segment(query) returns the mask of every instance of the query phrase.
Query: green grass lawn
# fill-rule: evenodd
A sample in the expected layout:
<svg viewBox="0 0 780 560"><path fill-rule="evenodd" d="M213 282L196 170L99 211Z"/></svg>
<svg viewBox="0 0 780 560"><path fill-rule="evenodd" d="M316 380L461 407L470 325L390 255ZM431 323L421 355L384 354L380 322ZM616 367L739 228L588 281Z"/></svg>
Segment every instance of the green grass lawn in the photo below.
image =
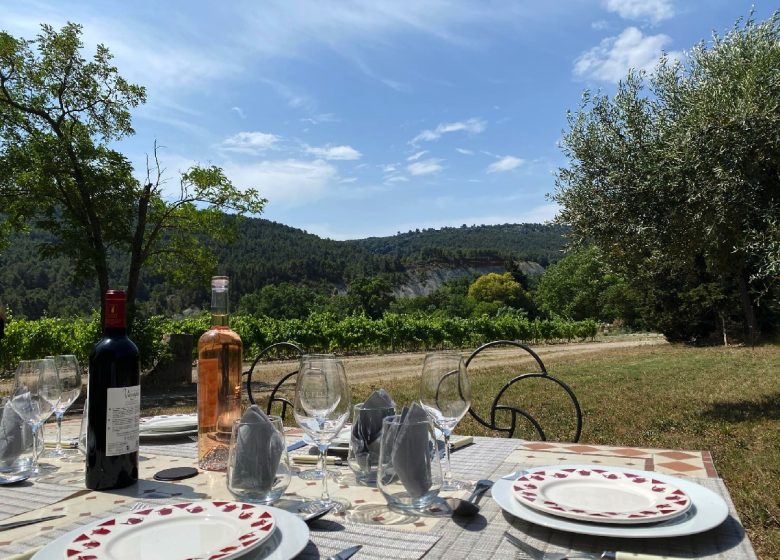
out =
<svg viewBox="0 0 780 560"><path fill-rule="evenodd" d="M706 449L712 453L716 468L728 487L742 521L760 558L780 558L780 346L772 345L758 348L691 348L680 346L662 346L628 349L593 355L572 355L546 361L548 370L571 386L579 398L584 414L584 424L581 441L587 443L684 449ZM543 426L551 425L548 439L565 439L571 432L571 414L561 414L567 402L549 395L539 383L513 396L545 419ZM507 379L520 371L507 368L479 369L476 361L471 372L475 408L479 411L487 410L494 395ZM416 399L417 385L409 379L382 384L400 404ZM477 435L487 432L468 416L457 429L457 433ZM376 386L361 385L354 388L353 400L360 403Z"/></svg>

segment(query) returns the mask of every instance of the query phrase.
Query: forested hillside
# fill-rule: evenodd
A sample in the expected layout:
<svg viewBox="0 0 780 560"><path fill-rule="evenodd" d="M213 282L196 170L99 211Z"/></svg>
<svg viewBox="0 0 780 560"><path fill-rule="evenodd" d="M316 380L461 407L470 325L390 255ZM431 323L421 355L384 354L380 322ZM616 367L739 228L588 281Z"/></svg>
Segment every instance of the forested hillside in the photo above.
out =
<svg viewBox="0 0 780 560"><path fill-rule="evenodd" d="M510 267L512 262L529 261L547 265L560 259L563 254L565 227L531 224L515 224L419 230L390 236L344 241L324 239L307 232L263 219L246 219L241 224L237 239L233 243L212 246L218 258L217 273L230 275L232 283L232 294L236 300L269 284L304 283L330 289L342 289L355 279L382 275L399 287L418 270L445 269L467 266L492 266ZM46 314L51 316L88 314L97 304L96 283L89 278L79 280L71 264L63 257L45 258L47 234L35 230L27 235L17 235L0 255L0 304L9 308L15 315L36 318ZM165 286L160 277L148 276L143 281L138 302L145 313L174 313L192 306L203 307L208 296L207 286ZM119 259L111 266L124 276Z"/></svg>

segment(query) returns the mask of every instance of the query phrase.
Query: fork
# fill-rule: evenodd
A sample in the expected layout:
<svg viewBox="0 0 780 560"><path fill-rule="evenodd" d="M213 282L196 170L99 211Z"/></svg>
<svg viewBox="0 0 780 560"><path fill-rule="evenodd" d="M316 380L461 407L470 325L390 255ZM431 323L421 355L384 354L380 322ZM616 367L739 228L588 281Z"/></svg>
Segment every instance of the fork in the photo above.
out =
<svg viewBox="0 0 780 560"><path fill-rule="evenodd" d="M530 556L535 560L686 560L678 557L626 552L606 551L599 553L578 552L560 553L555 552L545 553L506 531L505 530L504 536L510 543Z"/></svg>

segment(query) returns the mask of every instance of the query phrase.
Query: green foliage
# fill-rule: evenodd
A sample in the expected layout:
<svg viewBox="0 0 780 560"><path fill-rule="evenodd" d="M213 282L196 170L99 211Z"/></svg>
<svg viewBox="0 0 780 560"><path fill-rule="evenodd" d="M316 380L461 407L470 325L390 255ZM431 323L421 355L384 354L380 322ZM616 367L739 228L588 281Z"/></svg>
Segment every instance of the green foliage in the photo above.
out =
<svg viewBox="0 0 780 560"><path fill-rule="evenodd" d="M315 313L304 319L281 319L236 315L231 318L231 327L242 337L245 357L250 358L270 344L285 341L297 342L310 351L323 351L345 353L376 352L471 347L496 339L516 339L534 343L591 339L598 333L596 321L530 320L521 313L509 311L494 317L484 315L468 319L387 313L380 319L375 320L363 315L353 315L340 319L329 313ZM21 359L38 358L49 354L74 353L84 365L91 348L101 336L99 317L95 313L90 320L46 318L37 320L15 319L9 321L6 327L7 336L0 342L0 373L12 371ZM202 314L177 320L156 316L136 321L131 337L141 350L143 368L149 369L165 355L164 334L191 334L196 342L210 326L210 315Z"/></svg>
<svg viewBox="0 0 780 560"><path fill-rule="evenodd" d="M323 239L296 229L262 219L248 218L239 221L227 216L227 231L236 227L235 241L231 242L204 241L206 247L216 255L220 272L230 276L234 309L243 313L304 318L308 311L327 311L342 317L362 308L346 297L332 295L356 279L379 274L394 286L407 282L412 274L424 274L438 267L505 266L514 270L517 260L528 254L553 261L564 247L563 229L559 226L481 226L473 228L450 228L445 235L428 231L418 234L404 234L412 248L416 246L415 236L425 237L427 243L442 242L442 260L436 264L420 261L419 252L405 252L404 246L391 255L374 252L373 244L382 239L390 243L394 237L345 242ZM87 315L97 304L97 283L93 276L74 280L71 260L65 255L30 258L40 246L54 242L55 236L34 228L27 234L13 234L8 248L0 253L0 302L24 317ZM147 268L141 272L137 295L139 312L143 317L155 314L175 315L192 306L205 308L209 300L208 283L202 281L195 287L170 283L164 275ZM448 281L439 291L421 298L397 298L390 307L397 312L440 312L452 316L469 316L473 305L465 298L471 276L464 276ZM111 285L124 285L129 272L127 252L108 253ZM457 256L467 245L477 246L477 241L486 247L502 246L507 254L480 261L470 261ZM201 279L210 272L210 265L206 264L191 279ZM284 312L275 308L276 304L285 306ZM271 286L268 293L259 293L267 286Z"/></svg>
<svg viewBox="0 0 780 560"><path fill-rule="evenodd" d="M31 225L50 234L39 248L42 257L66 256L79 278L94 277L100 295L118 278L120 268L127 288L128 321L131 326L142 272L145 267L178 283L199 283L210 275L217 261L202 241L208 237L224 242L234 239L236 220L225 220L224 211L240 215L261 212L266 201L254 189L236 189L218 167L194 166L181 175L178 199L163 198L164 178L158 164L154 179L152 167L147 170L147 180L141 185L135 177L129 160L110 147L123 137L132 134L130 110L146 101L144 87L127 83L111 63L112 56L104 45L98 45L91 62L82 57L81 27L68 22L59 32L44 24L40 36L31 41L15 38L5 32L0 33L0 208L0 234L27 230ZM120 259L125 266L113 266Z"/></svg>
<svg viewBox="0 0 780 560"><path fill-rule="evenodd" d="M601 260L598 248L594 246L588 246L570 252L566 257L548 268L540 279L534 295L536 303L542 311L553 317L560 317L572 320L595 319L601 322L611 322L618 320L628 326L636 326L636 309L638 302L627 283L617 275L609 273Z"/></svg>
<svg viewBox="0 0 780 560"><path fill-rule="evenodd" d="M684 65L663 60L647 86L642 73L630 73L612 98L586 93L580 110L569 117L569 129L562 142L571 165L559 171L555 199L562 207L560 222L571 224L578 240L592 240L601 250L606 261L634 283L649 305L662 287L653 280L667 283L655 271L673 269L676 278L699 277L686 284L679 284L677 294L686 301L688 286L711 282L719 284L718 297L708 297L709 315L729 315L734 305L741 305L747 336L752 339L762 326L771 328L778 315L771 315L771 306L758 307L760 296L776 302L778 285L776 273L780 259L777 222L780 187L780 90L776 77L780 71L780 11L761 24L749 19L723 37L715 37L709 49L703 42L692 49ZM683 330L674 336L695 338L697 329ZM669 298L669 305L680 305L679 298ZM676 310L670 306L662 315L669 316ZM649 327L664 328L662 324L649 322Z"/></svg>
<svg viewBox="0 0 780 560"><path fill-rule="evenodd" d="M468 290L468 297L479 303L486 303L498 305L502 307L509 307L520 308L528 305L528 299L521 285L514 280L511 273L508 272L503 274L491 273L486 274L479 277L472 283Z"/></svg>
<svg viewBox="0 0 780 560"><path fill-rule="evenodd" d="M372 319L378 319L388 310L395 298L392 293L392 287L390 283L386 278L379 276L363 278L356 279L349 287L348 293L355 301L360 310Z"/></svg>

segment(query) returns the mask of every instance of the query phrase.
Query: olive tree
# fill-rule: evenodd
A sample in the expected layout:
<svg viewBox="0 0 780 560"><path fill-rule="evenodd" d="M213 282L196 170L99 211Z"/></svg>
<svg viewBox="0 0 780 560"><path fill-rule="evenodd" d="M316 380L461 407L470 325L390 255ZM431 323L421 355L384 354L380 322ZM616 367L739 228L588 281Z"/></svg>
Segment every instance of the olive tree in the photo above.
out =
<svg viewBox="0 0 780 560"><path fill-rule="evenodd" d="M254 189L240 190L232 185L220 168L195 166L180 175L178 194L169 198L162 188L166 179L156 159L157 147L139 181L129 160L112 147L116 141L133 134L130 110L146 101L145 89L122 78L112 63L112 56L106 46L98 45L90 61L82 57L81 27L70 22L59 31L45 24L36 39L24 40L0 31L0 235L34 226L52 234L52 241L42 247L43 254L64 254L71 259L78 274L95 277L101 295L113 281L126 284L130 319L144 268L167 274L175 280L195 281L210 273L216 261L203 242L207 238L229 238L237 220L225 220L224 211L240 215L261 212L265 202ZM109 253L127 255L121 270L109 270Z"/></svg>
<svg viewBox="0 0 780 560"><path fill-rule="evenodd" d="M570 164L557 172L555 199L562 208L557 220L571 225L576 240L595 242L607 262L642 289L647 297L655 297L662 284L669 284L670 276L655 274L662 269L674 271L672 278L686 279L689 293L701 294L700 285L709 284L707 301L712 313L722 315L739 306L748 339L759 336L762 310L766 318L777 293L780 173L780 15L776 13L764 23L750 19L739 23L723 37L715 36L709 46L702 42L689 52L684 63L662 58L653 76L631 71L612 97L585 92L580 110L569 114L569 130L565 132L562 145ZM680 299L671 298L669 312L680 306Z"/></svg>

